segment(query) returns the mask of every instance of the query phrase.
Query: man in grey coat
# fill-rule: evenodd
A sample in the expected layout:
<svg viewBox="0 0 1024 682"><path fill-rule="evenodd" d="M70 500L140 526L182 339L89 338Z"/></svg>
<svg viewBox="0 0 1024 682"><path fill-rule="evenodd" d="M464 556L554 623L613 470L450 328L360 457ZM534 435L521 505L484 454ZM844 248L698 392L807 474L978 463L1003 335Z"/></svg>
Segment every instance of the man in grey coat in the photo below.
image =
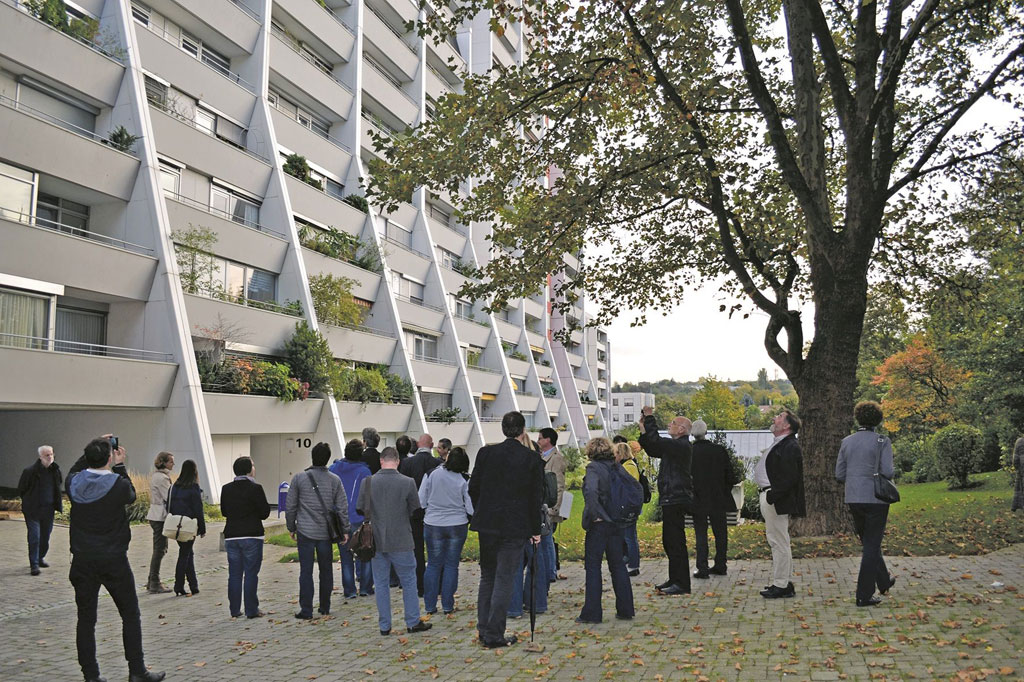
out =
<svg viewBox="0 0 1024 682"><path fill-rule="evenodd" d="M395 448L387 447L380 454L381 469L362 484L355 509L372 523L375 553L371 561L379 619L380 634L385 636L391 633L390 574L393 566L397 574L402 588L405 620L408 633L421 632L431 629L432 625L420 620L419 603L416 587L416 562L411 517L421 509L415 480L398 472L399 454Z"/></svg>
<svg viewBox="0 0 1024 682"><path fill-rule="evenodd" d="M331 596L333 588L333 550L327 519L328 510L334 509L341 517L344 535L341 541L347 542L349 530L347 497L340 478L326 469L331 455L330 445L322 442L313 447L312 454L312 467L296 474L291 481L286 503L286 524L291 537L297 541L300 565L299 588L299 610L294 617L305 620L312 619L312 606L313 590L312 569L315 556L318 567L320 596L319 613L324 616L330 614Z"/></svg>

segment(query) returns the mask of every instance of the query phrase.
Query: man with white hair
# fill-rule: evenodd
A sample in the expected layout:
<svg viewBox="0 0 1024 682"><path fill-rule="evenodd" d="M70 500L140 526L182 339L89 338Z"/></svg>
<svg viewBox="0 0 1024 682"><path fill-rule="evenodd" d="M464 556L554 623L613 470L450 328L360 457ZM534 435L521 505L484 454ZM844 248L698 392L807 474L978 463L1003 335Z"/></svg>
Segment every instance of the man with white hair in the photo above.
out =
<svg viewBox="0 0 1024 682"><path fill-rule="evenodd" d="M27 528L29 558L31 575L36 576L40 574L40 569L50 567L45 560L49 547L49 540L53 525L55 512L62 512L62 498L61 493L62 475L59 467L54 460L54 451L51 445L42 445L37 450L38 458L33 464L23 470L18 486L18 493L22 500L22 510Z"/></svg>
<svg viewBox="0 0 1024 682"><path fill-rule="evenodd" d="M710 574L723 575L727 573L726 563L728 536L727 512L737 510L730 489L736 482L733 477L731 463L724 447L706 439L708 428L704 421L699 419L692 424L691 433L693 437L691 470L694 488L693 523L696 541L696 570L692 575L699 579L708 579ZM716 553L713 566L709 567L708 525L709 521L714 536Z"/></svg>

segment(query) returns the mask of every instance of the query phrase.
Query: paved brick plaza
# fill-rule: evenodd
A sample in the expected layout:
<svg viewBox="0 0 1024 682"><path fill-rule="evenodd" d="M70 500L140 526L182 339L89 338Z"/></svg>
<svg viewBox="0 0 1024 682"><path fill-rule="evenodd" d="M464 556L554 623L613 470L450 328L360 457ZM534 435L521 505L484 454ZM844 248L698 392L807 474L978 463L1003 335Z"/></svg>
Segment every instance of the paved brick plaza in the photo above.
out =
<svg viewBox="0 0 1024 682"><path fill-rule="evenodd" d="M797 560L797 599L766 602L756 593L767 582L768 561L736 561L727 577L695 582L695 595L682 598L656 597L650 583L663 577L665 562L644 561L642 581L634 583L638 618L631 623L614 621L611 591L605 593L605 624L583 628L573 622L582 599L583 573L581 563L562 567L569 579L552 586L550 611L539 618L537 638L547 648L539 654L519 645L503 651L485 651L474 643L476 565L463 564L458 610L452 619L434 617L434 629L425 635L379 637L373 598L345 601L335 596L332 619L296 622L297 565L275 563L285 549L267 545L261 578L262 620L229 619L226 604L226 557L216 549L217 524L211 524L211 533L196 545L201 594L190 598L141 595L146 661L175 681L213 682L311 680L526 679L726 679L731 680L936 679L1024 679L1024 592L1024 544L982 557L896 558L890 564L899 581L888 599L876 609L856 609L852 593L857 561L853 558ZM81 680L74 647L75 613L72 588L68 582L68 529L55 527L48 569L39 578L28 575L23 521L0 521L0 634L0 682ZM107 598L101 600L97 646L102 672L109 681L127 679L116 609ZM137 578L144 578L150 549L149 527L136 526L130 556ZM176 548L164 560L165 583L171 578ZM530 623L525 619L510 622L525 635ZM393 591L397 622L401 598Z"/></svg>

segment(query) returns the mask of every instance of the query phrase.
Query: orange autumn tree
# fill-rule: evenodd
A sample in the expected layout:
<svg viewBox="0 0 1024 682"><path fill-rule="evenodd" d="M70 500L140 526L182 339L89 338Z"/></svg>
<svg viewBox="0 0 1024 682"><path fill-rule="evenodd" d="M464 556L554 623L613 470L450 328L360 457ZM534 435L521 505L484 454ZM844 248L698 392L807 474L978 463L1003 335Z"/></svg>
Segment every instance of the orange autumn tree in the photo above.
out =
<svg viewBox="0 0 1024 682"><path fill-rule="evenodd" d="M929 433L948 424L953 421L959 392L970 377L970 373L946 361L937 350L933 348L923 334L918 334L910 339L905 349L888 357L878 368L872 383L881 386L885 391L882 402L885 418L885 427L892 433L901 432L908 434Z"/></svg>

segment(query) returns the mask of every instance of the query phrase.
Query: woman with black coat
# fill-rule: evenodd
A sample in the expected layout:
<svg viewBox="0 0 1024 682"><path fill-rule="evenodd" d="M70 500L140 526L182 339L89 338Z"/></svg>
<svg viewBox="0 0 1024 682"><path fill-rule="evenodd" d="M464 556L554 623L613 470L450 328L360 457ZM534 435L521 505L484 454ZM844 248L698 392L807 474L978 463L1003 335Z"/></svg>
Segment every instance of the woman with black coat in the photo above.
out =
<svg viewBox="0 0 1024 682"><path fill-rule="evenodd" d="M178 514L198 519L198 537L204 537L206 532L205 520L203 511L202 490L199 486L196 462L187 459L182 465L180 475L170 490L168 514ZM186 542L178 541L179 551L175 571L174 594L181 596L185 596L184 584L187 578L191 595L200 593L194 563L193 540Z"/></svg>

